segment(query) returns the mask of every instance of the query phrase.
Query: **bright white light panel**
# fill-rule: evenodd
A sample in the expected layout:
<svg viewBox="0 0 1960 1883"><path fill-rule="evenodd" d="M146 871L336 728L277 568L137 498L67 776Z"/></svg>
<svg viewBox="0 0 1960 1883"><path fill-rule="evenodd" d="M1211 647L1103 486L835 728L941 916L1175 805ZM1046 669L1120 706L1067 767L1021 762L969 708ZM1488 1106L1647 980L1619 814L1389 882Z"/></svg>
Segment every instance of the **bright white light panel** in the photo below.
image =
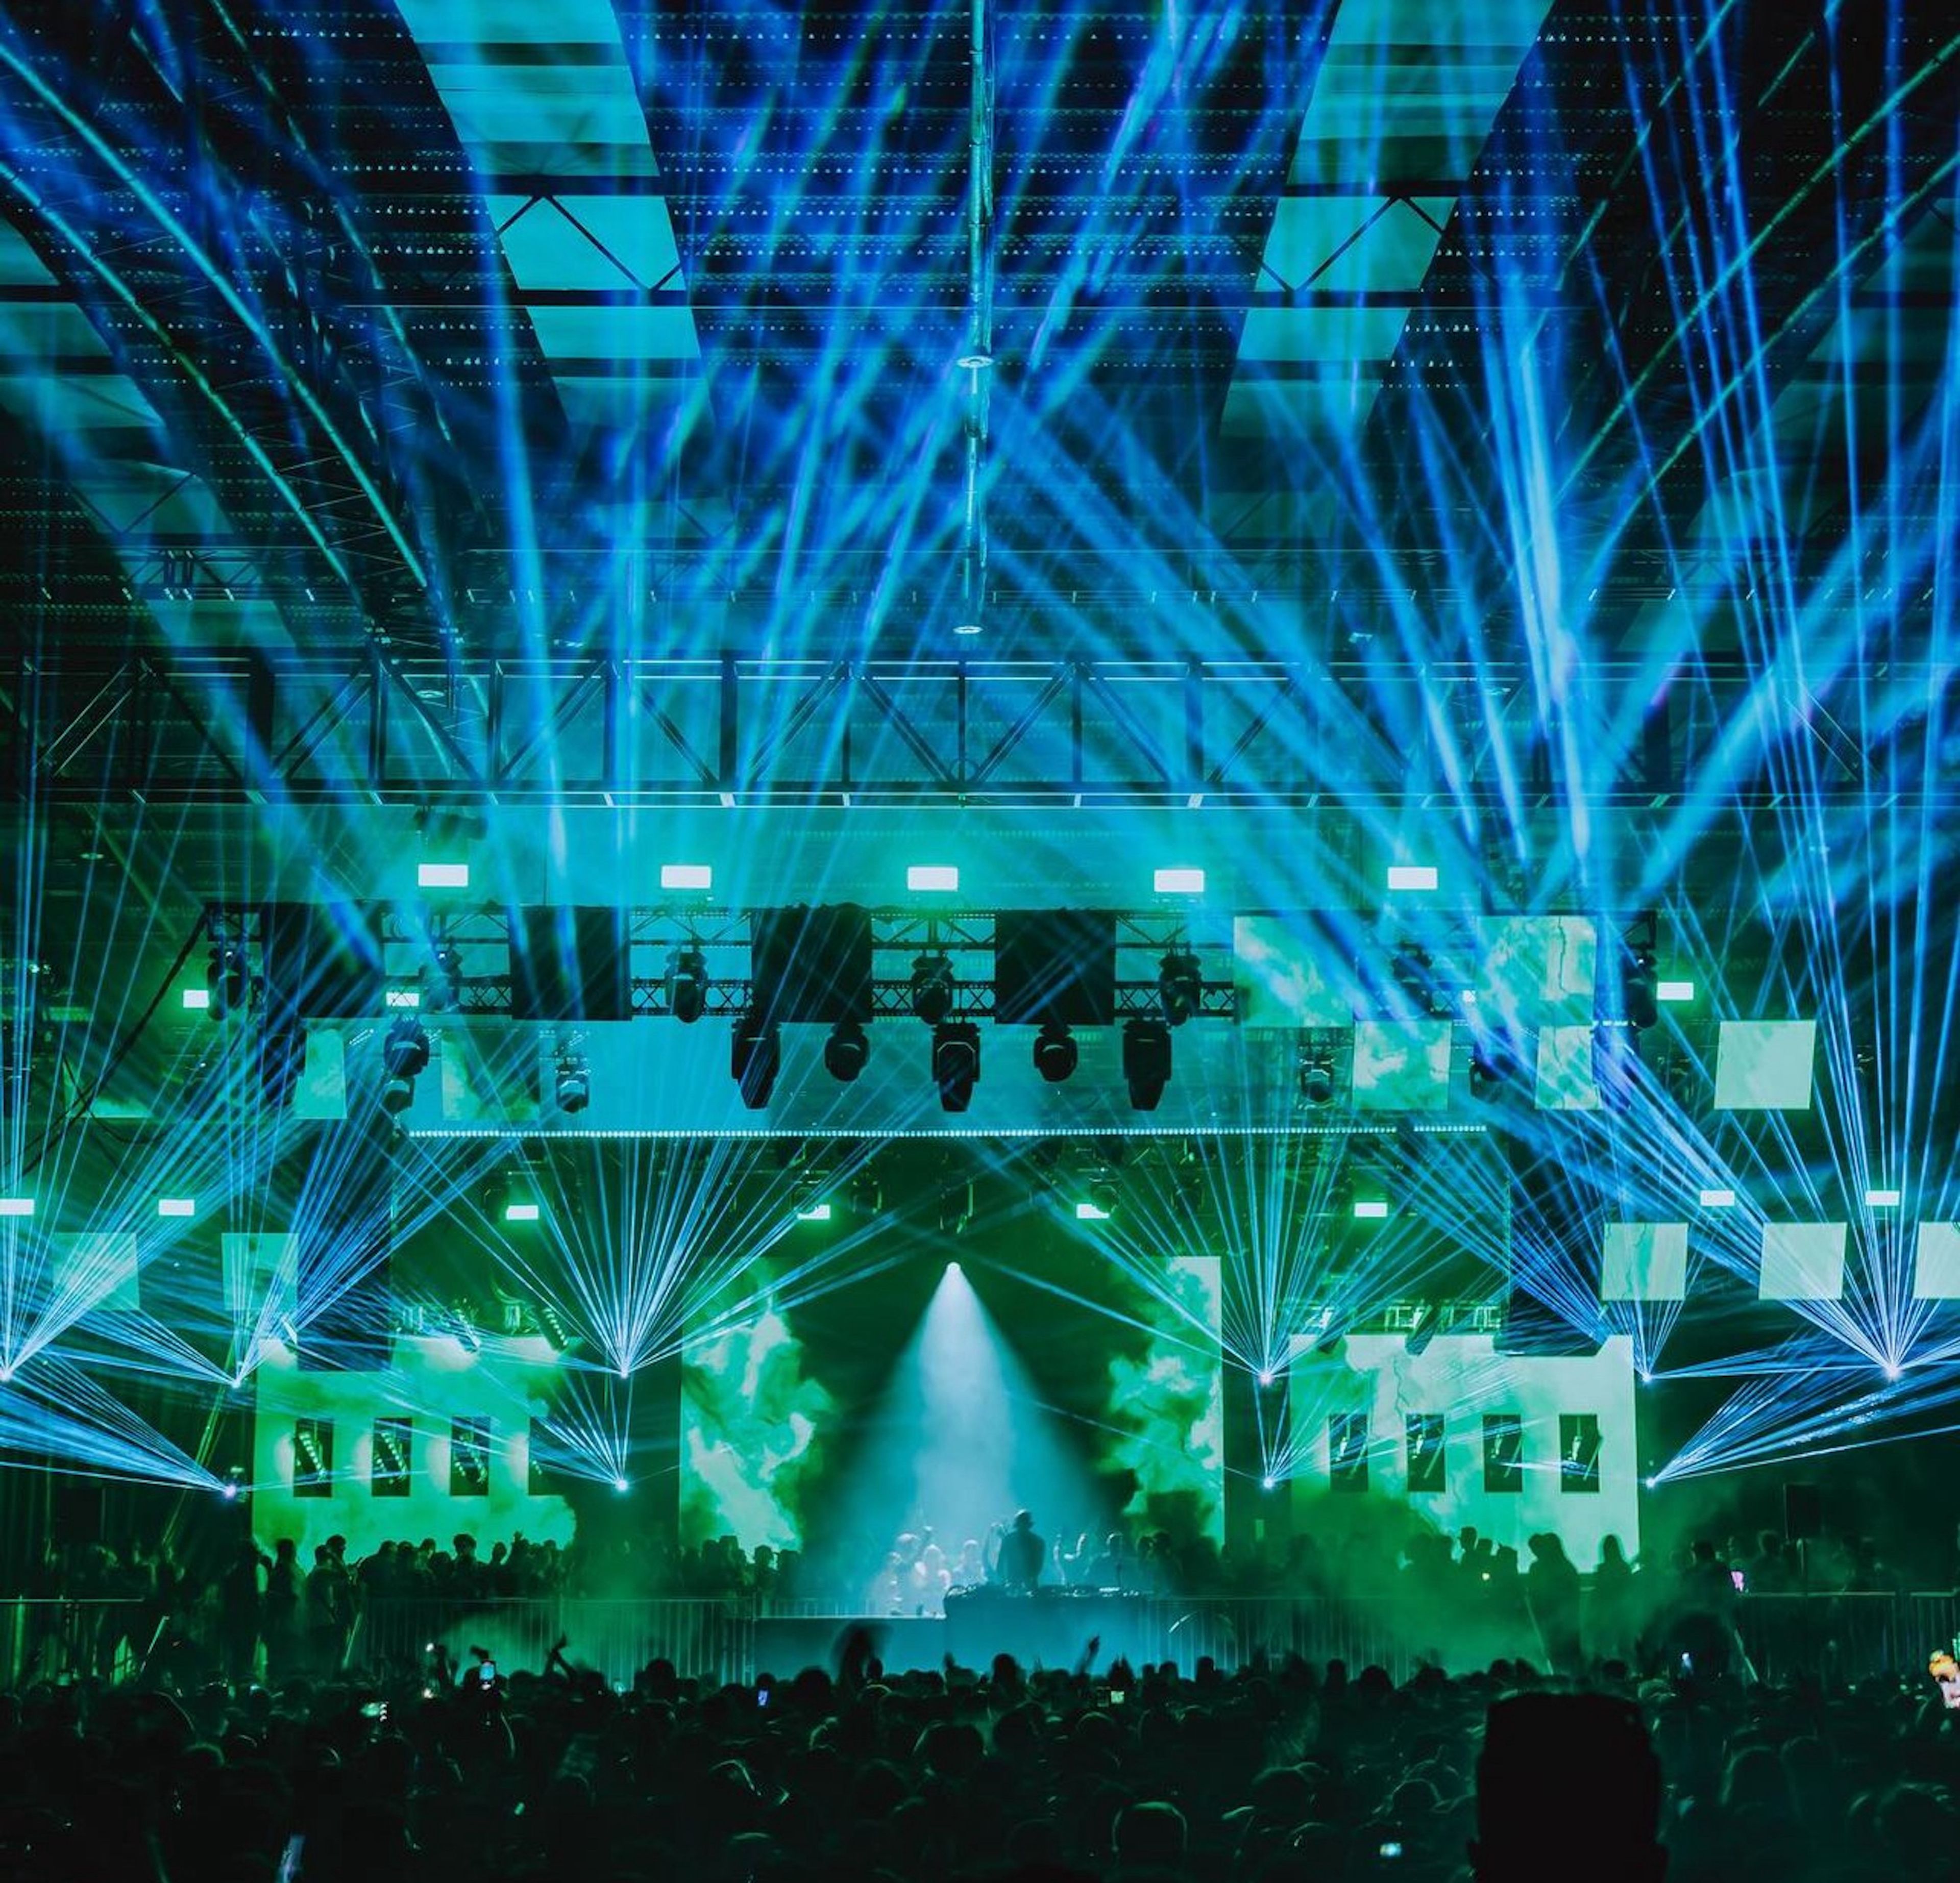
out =
<svg viewBox="0 0 1960 1883"><path fill-rule="evenodd" d="M1582 1024L1592 1016L1597 996L1597 929L1589 917L1562 915L1482 918L1476 925L1479 1005L1495 1016L1524 1027Z"/></svg>
<svg viewBox="0 0 1960 1883"><path fill-rule="evenodd" d="M1602 1301L1678 1302L1685 1299L1688 1252L1688 1225L1685 1223L1612 1223L1605 1224L1602 1246L1600 1293Z"/></svg>
<svg viewBox="0 0 1960 1883"><path fill-rule="evenodd" d="M1447 1019L1402 1022L1361 1021L1354 1029L1353 1086L1357 1111L1367 1112L1440 1110L1447 1105L1452 1027Z"/></svg>
<svg viewBox="0 0 1960 1883"><path fill-rule="evenodd" d="M1920 1223L1917 1230L1914 1297L1920 1299L1960 1299L1960 1224L1949 1222Z"/></svg>
<svg viewBox="0 0 1960 1883"><path fill-rule="evenodd" d="M1233 955L1243 1025L1249 1029L1338 1028L1349 1026L1354 1018L1352 992L1328 973L1324 961L1325 946L1298 918L1246 914L1234 919Z"/></svg>
<svg viewBox="0 0 1960 1883"><path fill-rule="evenodd" d="M346 1041L340 1028L313 1024L307 1029L303 1067L293 1100L294 1116L308 1120L343 1120L347 1115Z"/></svg>
<svg viewBox="0 0 1960 1883"><path fill-rule="evenodd" d="M1539 1108L1548 1110L1590 1110L1597 1108L1601 1102L1594 1074L1593 1030L1590 1025L1544 1026L1539 1032L1537 1048L1535 1102Z"/></svg>
<svg viewBox="0 0 1960 1883"><path fill-rule="evenodd" d="M1840 1222L1803 1224L1769 1223L1763 1225L1758 1298L1784 1301L1839 1299L1843 1293L1848 1224Z"/></svg>
<svg viewBox="0 0 1960 1883"><path fill-rule="evenodd" d="M1740 1110L1807 1110L1812 1104L1815 1022L1806 1021L1723 1021L1720 1026L1714 1102L1717 1108Z"/></svg>

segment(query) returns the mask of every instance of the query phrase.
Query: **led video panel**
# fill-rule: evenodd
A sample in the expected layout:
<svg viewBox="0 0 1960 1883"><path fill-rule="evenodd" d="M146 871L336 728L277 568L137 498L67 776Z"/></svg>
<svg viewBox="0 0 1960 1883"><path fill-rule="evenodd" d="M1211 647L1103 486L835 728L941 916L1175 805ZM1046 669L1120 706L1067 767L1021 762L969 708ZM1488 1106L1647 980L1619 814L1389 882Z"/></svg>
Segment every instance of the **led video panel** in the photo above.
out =
<svg viewBox="0 0 1960 1883"><path fill-rule="evenodd" d="M1602 1239L1600 1293L1602 1301L1680 1301L1685 1298L1688 1250L1688 1225L1685 1223L1608 1222Z"/></svg>
<svg viewBox="0 0 1960 1883"><path fill-rule="evenodd" d="M1478 992L1484 1010L1510 1024L1526 1027L1578 1025L1589 1019L1596 1000L1597 939L1595 923L1587 916L1561 915L1487 917L1476 924L1481 952Z"/></svg>
<svg viewBox="0 0 1960 1883"><path fill-rule="evenodd" d="M1447 1019L1396 1021L1361 1021L1354 1026L1353 1086L1356 1109L1364 1112L1441 1110L1447 1105L1452 1028Z"/></svg>
<svg viewBox="0 0 1960 1883"><path fill-rule="evenodd" d="M1812 1102L1815 1025L1814 1021L1732 1021L1721 1023L1717 1052L1715 1100L1717 1108L1740 1110L1806 1110Z"/></svg>
<svg viewBox="0 0 1960 1883"><path fill-rule="evenodd" d="M1917 1232L1914 1297L1919 1299L1960 1299L1960 1225L1949 1221L1920 1223Z"/></svg>
<svg viewBox="0 0 1960 1883"><path fill-rule="evenodd" d="M1235 919L1233 928L1234 972L1240 1000L1242 1025L1249 1028L1345 1028L1355 1017L1352 972L1335 968L1334 954L1326 940L1303 924L1301 918L1245 914Z"/></svg>
<svg viewBox="0 0 1960 1883"><path fill-rule="evenodd" d="M1601 1101L1594 1074L1593 1030L1590 1024L1545 1026L1538 1033L1536 1065L1535 1102L1538 1108L1548 1110L1590 1110L1598 1108Z"/></svg>
<svg viewBox="0 0 1960 1883"><path fill-rule="evenodd" d="M1758 1298L1766 1300L1815 1300L1841 1299L1843 1291L1847 1224L1841 1222L1807 1224L1766 1223L1763 1226Z"/></svg>

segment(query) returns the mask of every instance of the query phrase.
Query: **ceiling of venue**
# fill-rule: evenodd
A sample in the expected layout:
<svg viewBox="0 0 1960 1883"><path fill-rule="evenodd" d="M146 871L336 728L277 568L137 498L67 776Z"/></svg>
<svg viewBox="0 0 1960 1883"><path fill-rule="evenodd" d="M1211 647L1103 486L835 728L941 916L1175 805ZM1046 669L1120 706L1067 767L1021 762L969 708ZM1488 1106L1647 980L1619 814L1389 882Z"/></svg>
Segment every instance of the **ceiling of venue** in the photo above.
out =
<svg viewBox="0 0 1960 1883"><path fill-rule="evenodd" d="M154 918L275 892L392 897L434 814L487 817L479 874L506 897L652 899L655 861L714 847L741 897L886 902L912 809L953 810L971 897L1138 904L1151 860L1203 861L1218 906L1368 905L1383 860L1421 853L1465 907L1631 909L1744 880L1761 892L1713 923L1710 953L1741 953L1740 917L1790 925L1790 886L1856 854L1897 894L1929 872L1920 819L1952 800L1951 376L1960 45L1939 8L1726 8L1712 20L1558 0L1364 0L1185 14L1026 5L660 5L636 0L268 0L158 9L24 0L0 30L0 741L48 836L22 855L37 886L12 959L79 949L84 912L145 899Z"/></svg>

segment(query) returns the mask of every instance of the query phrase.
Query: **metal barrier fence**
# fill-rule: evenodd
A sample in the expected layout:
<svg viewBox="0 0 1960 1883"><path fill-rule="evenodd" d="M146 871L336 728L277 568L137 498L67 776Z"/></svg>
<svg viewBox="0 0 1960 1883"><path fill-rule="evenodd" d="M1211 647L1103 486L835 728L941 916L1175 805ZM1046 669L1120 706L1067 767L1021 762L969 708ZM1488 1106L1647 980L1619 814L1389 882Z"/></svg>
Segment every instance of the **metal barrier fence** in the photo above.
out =
<svg viewBox="0 0 1960 1883"><path fill-rule="evenodd" d="M1543 1662L1534 1629L1522 1613L1452 1615L1448 1637L1437 1639L1437 1614L1399 1599L1064 1598L1032 1603L1007 1598L957 1607L944 1621L895 1621L891 1663L934 1666L946 1650L969 1665L1003 1650L1052 1665L1072 1663L1092 1635L1099 1637L1099 1665L1121 1653L1136 1662L1172 1660L1187 1671L1204 1656L1230 1668L1258 1655L1382 1667L1398 1681L1431 1659L1456 1672L1510 1655ZM418 1667L438 1643L459 1663L481 1646L506 1671L539 1671L562 1635L569 1659L623 1687L651 1659L667 1659L684 1678L747 1683L757 1673L757 1605L726 1599L634 1600L562 1597L462 1605L414 1601L370 1602L361 1614L344 1659L348 1667ZM1737 1630L1754 1671L1771 1681L1809 1673L1834 1684L1921 1669L1933 1649L1950 1646L1960 1627L1960 1593L1859 1593L1745 1596L1736 1605ZM120 1678L137 1671L160 1619L154 1604L0 1598L0 1687L65 1675ZM764 1631L807 1624L810 1661L848 1617L819 1604L769 1604L760 1617ZM191 1631L215 1652L215 1627L192 1621Z"/></svg>
<svg viewBox="0 0 1960 1883"><path fill-rule="evenodd" d="M133 1672L154 1632L157 1617L154 1606L128 1600L46 1600L0 1598L0 1684L14 1687L35 1678L71 1675L113 1678Z"/></svg>

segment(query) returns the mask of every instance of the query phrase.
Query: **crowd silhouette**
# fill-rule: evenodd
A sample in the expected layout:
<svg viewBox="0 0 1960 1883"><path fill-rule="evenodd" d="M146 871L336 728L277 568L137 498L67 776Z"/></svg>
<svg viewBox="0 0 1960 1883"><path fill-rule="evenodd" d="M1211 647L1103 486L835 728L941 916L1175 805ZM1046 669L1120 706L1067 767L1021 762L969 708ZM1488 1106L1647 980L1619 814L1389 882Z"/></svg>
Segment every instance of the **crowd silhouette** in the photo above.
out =
<svg viewBox="0 0 1960 1883"><path fill-rule="evenodd" d="M1385 1875L1422 1879L1672 1878L1916 1877L1950 1875L1959 1743L1936 1691L1885 1679L1834 1692L1801 1680L1774 1689L1739 1676L1644 1680L1615 1662L1564 1678L1517 1662L1454 1678L1430 1668L1398 1688L1380 1669L1257 1660L1241 1669L1104 1663L1090 1643L1073 1669L1026 1668L1002 1656L986 1668L888 1674L859 1628L829 1667L731 1687L697 1683L655 1662L623 1692L577 1665L576 1645L561 1643L539 1673L432 1663L409 1676L294 1678L279 1685L40 1681L0 1698L0 1872L21 1883L266 1883L559 1878L873 1879L1297 1883Z"/></svg>
<svg viewBox="0 0 1960 1883"><path fill-rule="evenodd" d="M359 1625L364 1604L469 1597L483 1613L607 1567L526 1542L392 1544L350 1563L344 1544L247 1546L203 1589L164 1551L72 1556L58 1566L158 1623L203 1608L231 1628L148 1655L97 1636L77 1655L42 1654L0 1702L0 1875L26 1883L527 1882L573 1875L611 1883L681 1875L735 1883L1001 1878L1017 1883L1301 1883L1391 1875L1433 1883L1579 1878L1688 1882L1752 1875L1839 1880L1952 1874L1960 1739L1939 1688L1921 1669L1829 1686L1794 1664L1767 1681L1742 1651L1734 1619L1738 1567L1710 1541L1647 1570L1609 1547L1586 1586L1555 1539L1533 1538L1524 1568L1472 1533L1418 1547L1395 1573L1443 1607L1497 1587L1542 1650L1455 1676L1427 1665L1398 1687L1384 1670L1254 1654L1239 1667L1112 1663L1091 1636L1074 1665L886 1669L873 1624L847 1624L827 1668L765 1671L752 1686L688 1679L660 1659L616 1687L561 1639L537 1670L498 1666L488 1649L376 1657ZM689 1554L705 1582L759 1596L779 1562L718 1543ZM1739 1569L1774 1580L1782 1541L1765 1538Z"/></svg>

